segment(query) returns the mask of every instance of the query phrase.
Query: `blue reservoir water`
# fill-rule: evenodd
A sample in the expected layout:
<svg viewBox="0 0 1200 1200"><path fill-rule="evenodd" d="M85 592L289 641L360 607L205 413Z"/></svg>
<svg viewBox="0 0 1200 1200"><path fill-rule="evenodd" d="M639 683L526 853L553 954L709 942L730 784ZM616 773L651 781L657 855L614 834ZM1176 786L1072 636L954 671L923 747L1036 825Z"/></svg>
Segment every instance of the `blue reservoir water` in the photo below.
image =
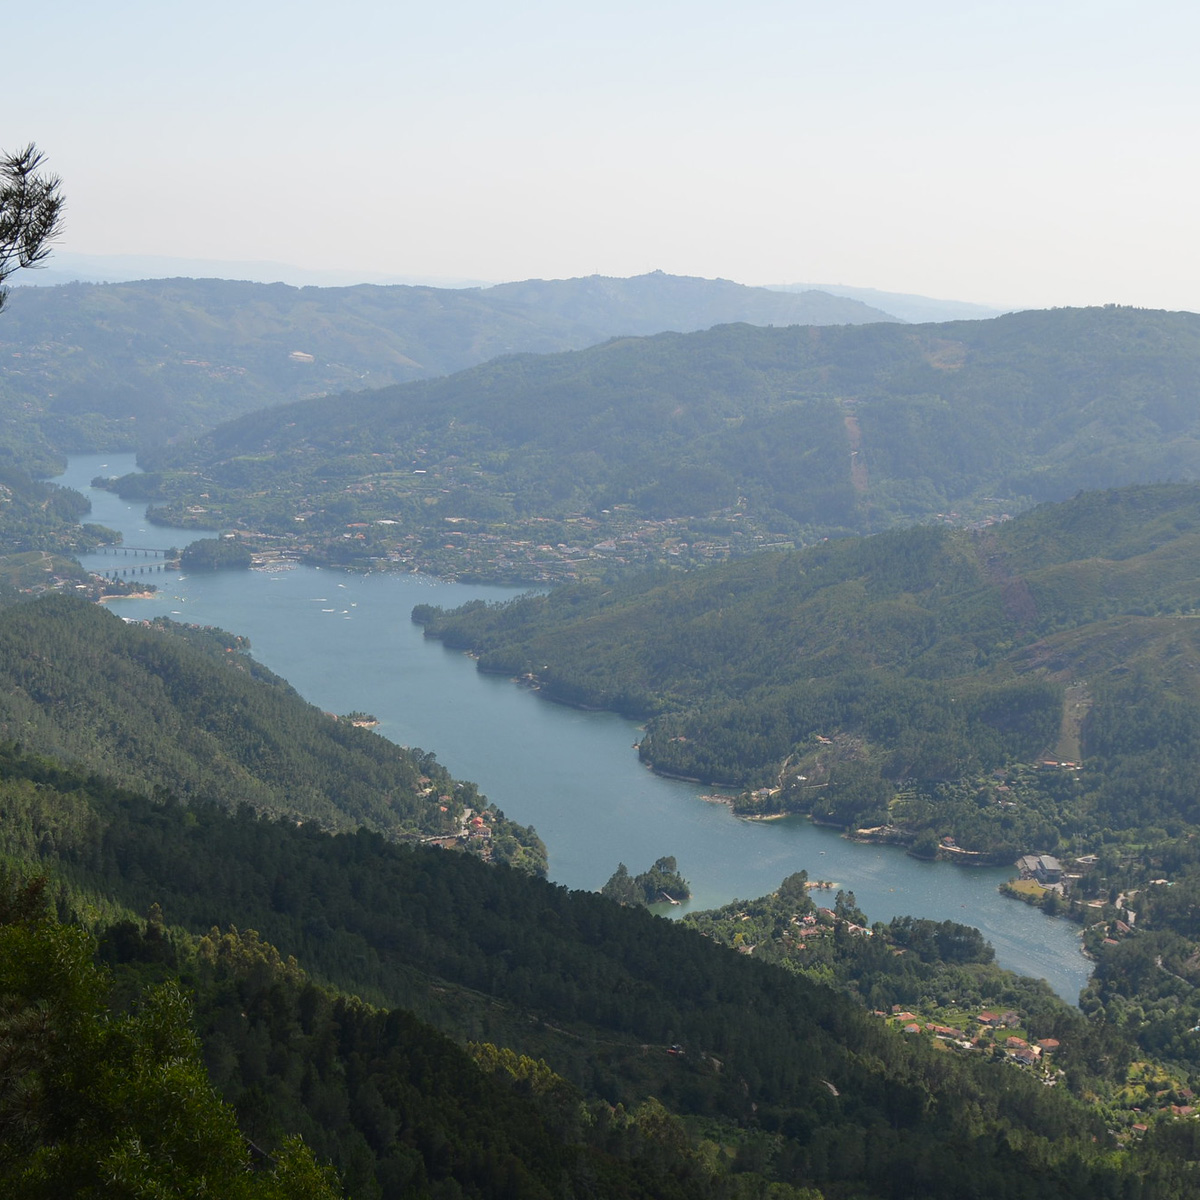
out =
<svg viewBox="0 0 1200 1200"><path fill-rule="evenodd" d="M250 637L255 657L292 683L309 701L330 712L369 711L382 720L378 732L401 744L432 750L457 777L473 780L511 818L536 827L548 847L550 878L571 888L598 889L621 861L636 873L663 855L674 855L695 893L689 907L705 908L771 893L785 876L800 869L852 891L872 922L904 914L976 925L994 946L1001 966L1048 980L1060 995L1075 1001L1091 970L1072 925L1000 896L997 886L1015 871L919 862L896 848L856 844L800 818L755 823L734 818L726 805L700 799L705 788L652 775L636 758L637 725L620 717L557 706L506 679L479 674L471 658L424 639L409 613L418 602L454 607L471 599L504 599L515 589L449 583L415 574L355 574L304 566L279 571L232 571L184 576L178 571L145 575L161 589L154 599L114 601L110 609L128 618L170 614L177 620L214 625ZM93 500L92 520L121 530L130 546L167 548L187 540L180 531L157 527L144 520L144 506L89 488L94 475L120 475L134 468L133 456L76 456L58 482L77 488ZM84 561L94 571L152 565L154 560L94 555Z"/></svg>

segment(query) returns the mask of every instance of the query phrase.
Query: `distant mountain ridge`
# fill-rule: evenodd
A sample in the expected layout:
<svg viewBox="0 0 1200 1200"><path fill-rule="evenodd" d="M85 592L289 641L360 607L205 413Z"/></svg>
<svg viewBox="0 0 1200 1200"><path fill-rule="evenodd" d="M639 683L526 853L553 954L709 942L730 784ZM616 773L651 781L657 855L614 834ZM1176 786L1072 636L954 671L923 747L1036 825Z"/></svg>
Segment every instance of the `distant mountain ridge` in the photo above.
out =
<svg viewBox="0 0 1200 1200"><path fill-rule="evenodd" d="M0 412L17 415L60 451L150 444L206 429L245 412L301 398L441 376L504 354L576 350L619 336L695 330L735 321L766 325L864 323L893 319L857 301L818 294L790 295L731 283L655 273L630 279L533 280L484 289L361 285L343 288L303 287L209 279L176 279L15 289L0 328Z"/></svg>
<svg viewBox="0 0 1200 1200"><path fill-rule="evenodd" d="M393 534L413 537L404 561L441 574L476 574L506 558L517 578L538 583L606 563L614 569L650 561L699 562L770 546L932 520L963 524L992 519L1081 490L1200 475L1200 316L1108 308L1019 313L989 320L926 325L760 328L740 324L695 333L619 339L569 355L504 357L453 376L248 414L199 440L142 456L155 478L132 481L143 496L161 502L158 518L184 526L198 507L206 521L292 537L362 561L397 553Z"/></svg>
<svg viewBox="0 0 1200 1200"><path fill-rule="evenodd" d="M912 323L940 322L958 320L988 319L1029 306L1015 306L1010 308L953 300L940 299L909 293L896 293L877 289L836 284L794 283L769 286L774 290L803 293L814 290L837 296L854 299L887 312L897 319Z"/></svg>
<svg viewBox="0 0 1200 1200"><path fill-rule="evenodd" d="M563 280L531 280L496 285L485 290L484 295L533 312L553 313L580 323L581 329L595 329L614 322L614 312L623 326L608 336L634 335L644 336L662 332L692 332L738 321L754 325L795 325L862 324L896 320L892 316L857 299L838 297L812 289L797 293L779 293L726 280L672 275L656 271L628 279L600 276ZM794 304L779 304L779 295L792 295ZM674 322L664 326L663 315L672 314Z"/></svg>
<svg viewBox="0 0 1200 1200"><path fill-rule="evenodd" d="M269 260L209 259L170 255L90 254L56 248L51 259L16 278L17 286L39 287L56 286L68 283L119 283L171 278L219 279L265 283L283 283L295 286L346 287L360 284L428 286L442 288L489 287L494 281L478 278L421 275L392 272L312 268Z"/></svg>
<svg viewBox="0 0 1200 1200"><path fill-rule="evenodd" d="M159 255L102 255L56 250L50 263L16 277L16 286L45 287L73 283L114 283L184 277L288 284L292 286L347 287L365 284L384 286L403 285L452 289L521 286L518 282L386 272L312 268L265 260L218 260ZM764 285L768 290L792 293L816 291L860 301L904 321L921 322L966 319L984 319L1031 305L999 306L838 284L796 282Z"/></svg>

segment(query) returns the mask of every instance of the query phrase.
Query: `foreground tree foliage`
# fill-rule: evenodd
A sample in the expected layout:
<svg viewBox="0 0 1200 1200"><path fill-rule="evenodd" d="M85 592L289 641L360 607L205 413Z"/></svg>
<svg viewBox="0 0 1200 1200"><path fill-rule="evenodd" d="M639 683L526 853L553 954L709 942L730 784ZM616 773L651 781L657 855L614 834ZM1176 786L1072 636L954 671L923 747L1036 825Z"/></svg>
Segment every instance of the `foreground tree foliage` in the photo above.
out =
<svg viewBox="0 0 1200 1200"><path fill-rule="evenodd" d="M50 254L50 242L61 232L64 201L59 178L42 170L44 155L31 143L18 152L0 154L0 285L15 271L35 266ZM0 286L0 309L4 306L9 291Z"/></svg>
<svg viewBox="0 0 1200 1200"><path fill-rule="evenodd" d="M0 881L0 1185L8 1196L57 1198L67 1195L221 1197L269 1200L331 1200L342 1193L330 1173L320 1168L298 1138L288 1140L270 1172L252 1173L249 1147L238 1131L233 1111L213 1091L202 1060L200 1043L191 1026L191 1008L177 984L167 983L144 992L130 1012L115 1012L109 1005L109 979L93 964L94 943L82 930L62 924L43 910L38 883L19 888L7 877Z"/></svg>

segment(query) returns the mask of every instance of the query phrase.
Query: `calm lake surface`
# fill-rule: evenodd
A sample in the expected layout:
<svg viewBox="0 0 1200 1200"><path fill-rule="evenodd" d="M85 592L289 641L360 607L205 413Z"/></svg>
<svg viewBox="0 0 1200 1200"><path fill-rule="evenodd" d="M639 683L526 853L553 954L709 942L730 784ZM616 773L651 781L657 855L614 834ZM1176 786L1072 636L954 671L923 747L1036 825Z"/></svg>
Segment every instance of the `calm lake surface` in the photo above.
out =
<svg viewBox="0 0 1200 1200"><path fill-rule="evenodd" d="M549 849L549 878L570 888L597 890L622 861L636 874L662 855L674 855L694 891L691 908L708 908L769 893L789 874L800 869L852 891L871 921L905 914L977 925L992 944L1003 967L1046 979L1062 997L1075 1001L1090 972L1072 925L1002 897L996 887L1016 871L919 862L895 848L854 844L801 818L755 823L734 818L726 806L700 800L703 788L654 776L640 764L632 744L640 737L637 724L610 714L587 713L549 703L507 679L479 674L470 658L424 639L409 613L418 602L453 607L475 598L504 599L515 589L448 583L412 573L359 575L303 566L281 571L232 571L209 574L146 573L160 589L155 599L110 602L111 611L130 618L170 615L180 621L214 625L250 637L255 657L293 684L309 701L330 712L369 711L380 718L379 733L400 744L432 750L457 778L473 780L510 818L535 826ZM58 482L78 489L93 501L91 520L122 531L128 546L164 548L185 542L183 531L157 527L144 520L145 507L90 488L92 478L136 470L133 455L75 456ZM96 571L152 564L150 559L85 556L84 565Z"/></svg>

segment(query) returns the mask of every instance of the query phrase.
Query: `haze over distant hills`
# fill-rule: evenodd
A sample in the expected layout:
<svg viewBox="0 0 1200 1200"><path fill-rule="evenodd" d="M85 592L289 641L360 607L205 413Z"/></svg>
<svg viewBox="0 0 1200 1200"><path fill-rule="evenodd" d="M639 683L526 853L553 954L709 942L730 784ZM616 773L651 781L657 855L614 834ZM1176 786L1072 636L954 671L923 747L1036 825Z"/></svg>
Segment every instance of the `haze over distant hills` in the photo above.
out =
<svg viewBox="0 0 1200 1200"><path fill-rule="evenodd" d="M429 286L442 288L487 287L492 281L475 278L406 275L374 271L325 270L266 260L200 259L173 256L120 254L102 255L56 250L47 265L23 273L13 281L16 286L47 287L73 282L102 283L132 282L168 278L223 279L267 283L280 282L295 286L346 287L360 284Z"/></svg>
<svg viewBox="0 0 1200 1200"><path fill-rule="evenodd" d="M515 282L503 283L477 278L422 276L371 271L317 269L270 261L211 260L149 255L95 255L56 250L50 265L22 273L14 282L19 286L44 287L73 282L110 283L170 278L221 279L269 283L281 282L292 286L351 287L364 283L382 286L401 285L455 289L524 286ZM768 290L793 293L815 291L857 300L896 319L913 322L992 318L1013 308L839 284L791 283L765 285Z"/></svg>
<svg viewBox="0 0 1200 1200"><path fill-rule="evenodd" d="M816 290L832 295L854 299L887 312L895 318L912 323L940 322L954 320L988 319L1016 309L969 302L933 298L915 294L889 292L876 289L835 284L795 283L780 285L769 285L771 289L787 292L804 292Z"/></svg>
<svg viewBox="0 0 1200 1200"><path fill-rule="evenodd" d="M148 444L199 430L257 408L302 398L444 375L504 354L581 349L615 336L698 330L729 322L786 325L862 324L893 319L857 301L818 293L787 294L725 282L655 273L630 279L533 280L485 289L359 285L347 288L319 288L210 279L178 279L14 289L0 329L0 407L35 423L45 439L61 448Z"/></svg>

